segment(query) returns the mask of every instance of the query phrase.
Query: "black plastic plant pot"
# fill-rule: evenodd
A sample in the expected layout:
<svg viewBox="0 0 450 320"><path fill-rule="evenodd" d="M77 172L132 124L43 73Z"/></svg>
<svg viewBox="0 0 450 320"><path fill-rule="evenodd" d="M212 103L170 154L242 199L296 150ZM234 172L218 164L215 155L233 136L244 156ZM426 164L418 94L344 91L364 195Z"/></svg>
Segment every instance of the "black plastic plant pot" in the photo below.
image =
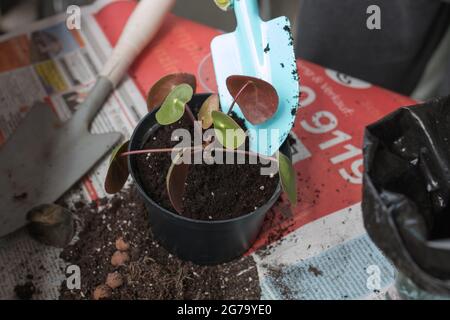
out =
<svg viewBox="0 0 450 320"><path fill-rule="evenodd" d="M182 259L203 265L212 265L230 261L241 256L252 246L258 235L267 212L274 204L281 194L280 184L271 198L262 206L255 211L230 220L212 221L195 220L181 216L175 212L170 211L162 207L151 198L146 192L141 181L137 168L136 156L129 156L129 170L141 195L145 202L149 213L150 225L155 239L170 252ZM146 142L160 126L155 119L155 110L142 119L136 128L130 141L129 151L140 150ZM210 94L200 94L194 96L189 105L193 110L197 110ZM291 157L290 149L287 142L279 149L285 154ZM163 184L160 188L167 187Z"/></svg>

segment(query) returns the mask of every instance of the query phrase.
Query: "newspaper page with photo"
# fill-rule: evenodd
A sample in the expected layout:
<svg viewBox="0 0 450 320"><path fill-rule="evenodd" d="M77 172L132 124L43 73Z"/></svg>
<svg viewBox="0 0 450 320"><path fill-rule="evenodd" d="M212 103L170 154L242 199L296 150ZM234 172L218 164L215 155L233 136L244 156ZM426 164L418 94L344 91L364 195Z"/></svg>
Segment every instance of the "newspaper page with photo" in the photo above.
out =
<svg viewBox="0 0 450 320"><path fill-rule="evenodd" d="M111 1L98 1L93 5L83 8L81 15L81 29L69 30L66 25L66 15L57 16L39 22L22 30L0 37L0 100L2 105L0 109L0 145L5 142L36 101L43 101L55 112L62 121L69 119L75 108L86 96L89 90L95 82L96 76L110 53L112 48L95 19L95 13ZM0 240L0 299L14 298L14 286L28 275L32 275L41 292L37 298L46 299L58 298L60 285L63 278L65 266L59 258L60 250L44 246L32 240L23 229ZM92 133L121 132L125 139L129 137L140 118L146 113L146 101L131 79L126 79L114 92L105 104L92 124L91 129ZM105 196L103 184L108 162L108 156L67 195L67 200L84 199L89 202Z"/></svg>
<svg viewBox="0 0 450 320"><path fill-rule="evenodd" d="M364 230L361 214L362 156L362 143L364 127L399 107L414 104L412 100L335 71L326 69L305 61L298 61L302 95L296 123L290 137L298 183L299 205L293 209L282 198L269 213L259 238L249 253L257 263L263 299L384 299L386 290L392 285L395 270L371 241ZM93 83L96 75L118 38L135 5L135 1L108 1L104 0L82 9L82 30L67 30L64 16L52 18L0 38L0 143L6 141L36 100L43 100L63 119L68 119ZM131 68L129 76L110 98L92 125L92 132L120 131L128 138L139 120L146 112L145 93L161 76L182 71L197 75L201 93L216 91L210 51L210 41L221 32L169 14L157 36ZM34 298L41 299L56 299L67 267L59 257L60 250L44 246L32 240L23 229L0 240L0 299L14 298L14 286L31 274L40 291ZM92 201L104 196L103 183L108 158L106 159L69 192L68 200L82 199Z"/></svg>

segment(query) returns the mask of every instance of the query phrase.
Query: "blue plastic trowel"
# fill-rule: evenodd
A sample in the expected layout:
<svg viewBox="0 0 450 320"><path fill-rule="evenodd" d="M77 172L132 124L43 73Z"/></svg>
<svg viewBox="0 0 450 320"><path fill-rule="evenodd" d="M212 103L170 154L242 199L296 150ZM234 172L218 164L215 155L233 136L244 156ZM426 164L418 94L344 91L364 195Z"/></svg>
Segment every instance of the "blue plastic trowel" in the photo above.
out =
<svg viewBox="0 0 450 320"><path fill-rule="evenodd" d="M272 84L278 93L279 99L278 109L272 118L258 125L253 125L244 118L243 114L239 108L233 109L239 117L243 118L249 131L250 149L264 155L273 155L284 142L293 126L299 101L299 82L290 23L287 17L280 17L266 22L261 20L257 0L216 0L216 4L223 3L225 7L233 8L237 19L237 27L234 32L218 36L214 38L211 45L212 55L222 111L227 112L233 101L226 85L226 79L232 75L244 75L262 79Z"/></svg>

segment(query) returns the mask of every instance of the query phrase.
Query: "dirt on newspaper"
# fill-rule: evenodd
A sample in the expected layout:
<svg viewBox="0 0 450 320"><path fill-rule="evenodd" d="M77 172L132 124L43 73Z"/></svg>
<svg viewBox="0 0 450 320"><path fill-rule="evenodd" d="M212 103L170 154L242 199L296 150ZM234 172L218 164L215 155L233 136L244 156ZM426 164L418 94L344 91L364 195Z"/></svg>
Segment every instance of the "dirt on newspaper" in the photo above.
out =
<svg viewBox="0 0 450 320"><path fill-rule="evenodd" d="M74 245L67 247L60 256L70 264L78 265L81 270L81 290L68 290L65 281L61 286L61 299L259 299L261 294L256 264L251 256L218 266L200 266L180 260L161 247L152 237L144 203L139 197L133 187L116 195L108 201L102 200L100 204L86 205L80 202L77 206L77 213L81 220L83 228L79 235L79 239Z"/></svg>

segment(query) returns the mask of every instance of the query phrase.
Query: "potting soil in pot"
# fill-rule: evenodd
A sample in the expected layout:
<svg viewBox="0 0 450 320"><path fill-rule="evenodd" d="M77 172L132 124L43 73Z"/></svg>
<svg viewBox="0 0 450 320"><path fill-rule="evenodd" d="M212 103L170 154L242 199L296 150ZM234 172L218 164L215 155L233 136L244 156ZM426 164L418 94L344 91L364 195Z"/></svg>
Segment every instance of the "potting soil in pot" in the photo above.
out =
<svg viewBox="0 0 450 320"><path fill-rule="evenodd" d="M260 299L260 290L257 269L252 257L245 257L230 263L209 267L195 265L189 262L184 262L170 254L153 240L145 207L136 190L132 188L115 195L111 200L102 200L99 207L95 204L87 205L80 203L77 207L77 215L81 218L82 228L78 240L75 244L64 249L61 256L67 263L79 266L81 270L81 290L68 290L65 282L61 286L61 299L182 299Z"/></svg>
<svg viewBox="0 0 450 320"><path fill-rule="evenodd" d="M241 216L252 212L266 203L273 195L279 183L278 175L261 175L260 169L264 166L260 164L250 164L244 164L200 164L192 165L186 182L186 188L183 200L183 216L199 220L225 220ZM166 188L166 176L171 163L171 153L151 153L137 156L138 171L145 190L152 199L164 208L175 212L169 200ZM179 128L189 128L193 137L193 125L189 118L186 116L175 124L159 128L149 139L143 149L172 148L180 142L171 141L172 132ZM242 120L234 118L245 131L245 126Z"/></svg>

